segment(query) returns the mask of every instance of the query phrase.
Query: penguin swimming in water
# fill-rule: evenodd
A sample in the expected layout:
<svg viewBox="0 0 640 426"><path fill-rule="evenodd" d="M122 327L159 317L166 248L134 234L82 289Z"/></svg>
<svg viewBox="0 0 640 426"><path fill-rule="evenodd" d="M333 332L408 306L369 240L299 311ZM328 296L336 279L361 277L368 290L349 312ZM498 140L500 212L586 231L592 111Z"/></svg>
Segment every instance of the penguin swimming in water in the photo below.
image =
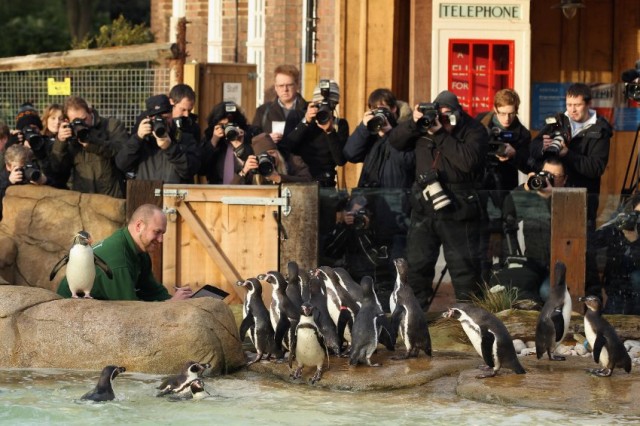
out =
<svg viewBox="0 0 640 426"><path fill-rule="evenodd" d="M407 283L408 265L406 259L402 258L394 259L394 264L397 272L396 285L390 299L395 299L394 308L391 318L392 340L398 331L404 342L406 349L405 356L393 358L396 359L405 359L411 357L417 357L421 349L429 356L432 356L431 341L427 321L423 311L412 289Z"/></svg>
<svg viewBox="0 0 640 426"><path fill-rule="evenodd" d="M517 374L525 374L526 372L519 362L514 348L512 339L507 329L502 322L495 316L484 309L473 305L459 303L452 306L443 316L456 319L461 323L463 329L477 352L482 358L491 371L489 374L476 376L476 378L485 378L495 376L502 366L512 369Z"/></svg>
<svg viewBox="0 0 640 426"><path fill-rule="evenodd" d="M291 368L295 359L298 367L291 375L291 379L297 379L301 377L302 369L306 366L312 365L316 367L316 371L310 381L312 385L321 379L324 361L327 356L327 349L325 345L324 339L314 319L313 314L314 306L307 302L302 305L302 314L299 322L293 335L289 360L289 367Z"/></svg>
<svg viewBox="0 0 640 426"><path fill-rule="evenodd" d="M67 264L66 275L69 287L73 298L78 298L78 293L83 293L85 298L91 298L90 294L95 278L95 265L103 270L109 279L113 278L112 272L106 262L93 252L91 245L91 237L89 233L85 231L79 231L74 237L73 244L69 253L59 260L53 268L50 274L50 281L52 281L59 270Z"/></svg>
<svg viewBox="0 0 640 426"><path fill-rule="evenodd" d="M241 286L248 290L243 307L243 320L240 326L240 336L243 340L248 331L251 340L256 350L256 357L251 361L247 365L260 361L265 353L268 360L272 354L276 354L274 337L275 333L269 315L269 313L262 299L262 284L255 278L250 278L244 281L239 281L236 285Z"/></svg>
<svg viewBox="0 0 640 426"><path fill-rule="evenodd" d="M363 298L362 305L354 321L352 332L352 344L349 365L356 365L359 363L364 363L375 368L381 364L372 364L371 357L377 348L379 340L384 343L389 351L394 351L394 346L392 342L393 333L376 295L373 283L373 278L366 276L361 279L361 285L363 292ZM385 339L380 337L383 333L387 335Z"/></svg>
<svg viewBox="0 0 640 426"><path fill-rule="evenodd" d="M212 366L208 363L203 364L193 361L187 361L184 365L180 375L170 376L163 380L161 384L156 388L161 391L155 396L160 397L169 394L181 394L190 392L190 383L201 375L206 369Z"/></svg>
<svg viewBox="0 0 640 426"><path fill-rule="evenodd" d="M202 399L211 394L205 389L205 385L203 379L197 378L189 383L189 391L186 391L180 394L170 394L166 397L171 401L176 401L187 400L191 399L198 400Z"/></svg>
<svg viewBox="0 0 640 426"><path fill-rule="evenodd" d="M629 374L631 370L631 360L624 345L620 340L615 330L608 321L601 316L602 305L600 299L596 296L581 297L577 300L584 302L588 309L584 317L584 323L586 338L593 350L593 357L595 362L600 364L603 368L590 370L591 373L597 376L604 377L611 376L615 367L622 368Z"/></svg>
<svg viewBox="0 0 640 426"><path fill-rule="evenodd" d="M103 368L97 384L95 388L81 397L81 400L89 400L98 402L115 400L115 395L113 389L113 380L120 374L126 371L126 367L121 367L110 365Z"/></svg>
<svg viewBox="0 0 640 426"><path fill-rule="evenodd" d="M539 315L537 324L535 337L537 358L541 359L546 352L550 360L555 361L564 361L566 357L552 354L562 341L568 332L572 308L572 301L566 285L566 266L563 262L559 261L555 265L555 285L551 287L549 297L545 303Z"/></svg>

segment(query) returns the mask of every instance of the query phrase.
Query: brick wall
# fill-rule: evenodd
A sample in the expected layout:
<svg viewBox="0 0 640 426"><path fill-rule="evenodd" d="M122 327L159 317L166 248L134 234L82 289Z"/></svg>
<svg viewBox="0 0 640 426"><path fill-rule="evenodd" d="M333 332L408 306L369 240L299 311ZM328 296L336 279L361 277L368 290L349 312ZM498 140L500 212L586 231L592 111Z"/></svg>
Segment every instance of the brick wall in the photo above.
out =
<svg viewBox="0 0 640 426"><path fill-rule="evenodd" d="M336 0L318 0L317 20L318 38L316 46L316 63L318 67L318 74L320 78L325 78L336 79L337 73L334 67L335 59L335 41L339 34L339 28L335 25L336 19Z"/></svg>

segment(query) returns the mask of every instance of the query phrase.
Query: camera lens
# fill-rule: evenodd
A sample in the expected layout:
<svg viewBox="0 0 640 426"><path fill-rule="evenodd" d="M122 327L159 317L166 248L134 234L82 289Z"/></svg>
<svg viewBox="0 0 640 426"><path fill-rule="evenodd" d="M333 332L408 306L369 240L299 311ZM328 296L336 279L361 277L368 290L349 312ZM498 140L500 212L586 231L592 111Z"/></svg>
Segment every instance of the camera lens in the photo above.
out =
<svg viewBox="0 0 640 426"><path fill-rule="evenodd" d="M164 120L161 116L155 116L152 120L152 127L153 131L157 137L164 137L166 134L166 128Z"/></svg>
<svg viewBox="0 0 640 426"><path fill-rule="evenodd" d="M329 122L333 116L333 112L328 103L324 102L315 105L318 109L315 118L318 123L323 125Z"/></svg>
<svg viewBox="0 0 640 426"><path fill-rule="evenodd" d="M272 174L275 168L275 159L270 155L266 153L263 153L258 156L258 171L260 175L264 176L268 176Z"/></svg>

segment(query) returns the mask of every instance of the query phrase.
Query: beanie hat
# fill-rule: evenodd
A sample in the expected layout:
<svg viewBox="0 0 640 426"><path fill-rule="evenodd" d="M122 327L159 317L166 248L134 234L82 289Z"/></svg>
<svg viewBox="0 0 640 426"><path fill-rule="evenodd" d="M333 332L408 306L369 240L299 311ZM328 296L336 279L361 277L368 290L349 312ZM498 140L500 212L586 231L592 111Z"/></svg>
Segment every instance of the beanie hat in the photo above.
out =
<svg viewBox="0 0 640 426"><path fill-rule="evenodd" d="M262 133L252 138L252 148L255 155L259 155L269 150L277 149L277 146L271 137L268 133Z"/></svg>
<svg viewBox="0 0 640 426"><path fill-rule="evenodd" d="M441 108L444 106L450 108L455 111L459 111L462 109L459 103L457 96L453 93L449 91L445 90L438 94L434 101L434 102L439 104Z"/></svg>
<svg viewBox="0 0 640 426"><path fill-rule="evenodd" d="M168 96L162 94L149 97L145 103L146 107L145 116L152 116L165 113L172 111L172 107Z"/></svg>
<svg viewBox="0 0 640 426"><path fill-rule="evenodd" d="M329 80L330 84L329 90L330 92L328 100L335 103L339 103L340 97L339 87L337 83L333 80ZM313 92L312 103L322 102L323 98L319 84L315 88Z"/></svg>
<svg viewBox="0 0 640 426"><path fill-rule="evenodd" d="M41 131L43 128L43 124L40 118L37 110L30 103L26 103L21 105L18 111L16 118L16 129L21 130L28 126L33 125L37 126Z"/></svg>

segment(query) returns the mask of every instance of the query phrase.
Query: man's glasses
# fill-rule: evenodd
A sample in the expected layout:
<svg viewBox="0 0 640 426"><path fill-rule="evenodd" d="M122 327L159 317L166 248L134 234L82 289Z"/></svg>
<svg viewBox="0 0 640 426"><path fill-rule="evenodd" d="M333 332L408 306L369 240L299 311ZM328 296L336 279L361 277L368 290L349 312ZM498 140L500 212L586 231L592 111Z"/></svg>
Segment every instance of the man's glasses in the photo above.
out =
<svg viewBox="0 0 640 426"><path fill-rule="evenodd" d="M280 89L293 89L295 86L295 84L293 83L289 84L277 84L276 83L275 88Z"/></svg>
<svg viewBox="0 0 640 426"><path fill-rule="evenodd" d="M510 118L514 118L517 114L516 112L499 112L499 111L495 113L500 117L506 118L506 117Z"/></svg>

